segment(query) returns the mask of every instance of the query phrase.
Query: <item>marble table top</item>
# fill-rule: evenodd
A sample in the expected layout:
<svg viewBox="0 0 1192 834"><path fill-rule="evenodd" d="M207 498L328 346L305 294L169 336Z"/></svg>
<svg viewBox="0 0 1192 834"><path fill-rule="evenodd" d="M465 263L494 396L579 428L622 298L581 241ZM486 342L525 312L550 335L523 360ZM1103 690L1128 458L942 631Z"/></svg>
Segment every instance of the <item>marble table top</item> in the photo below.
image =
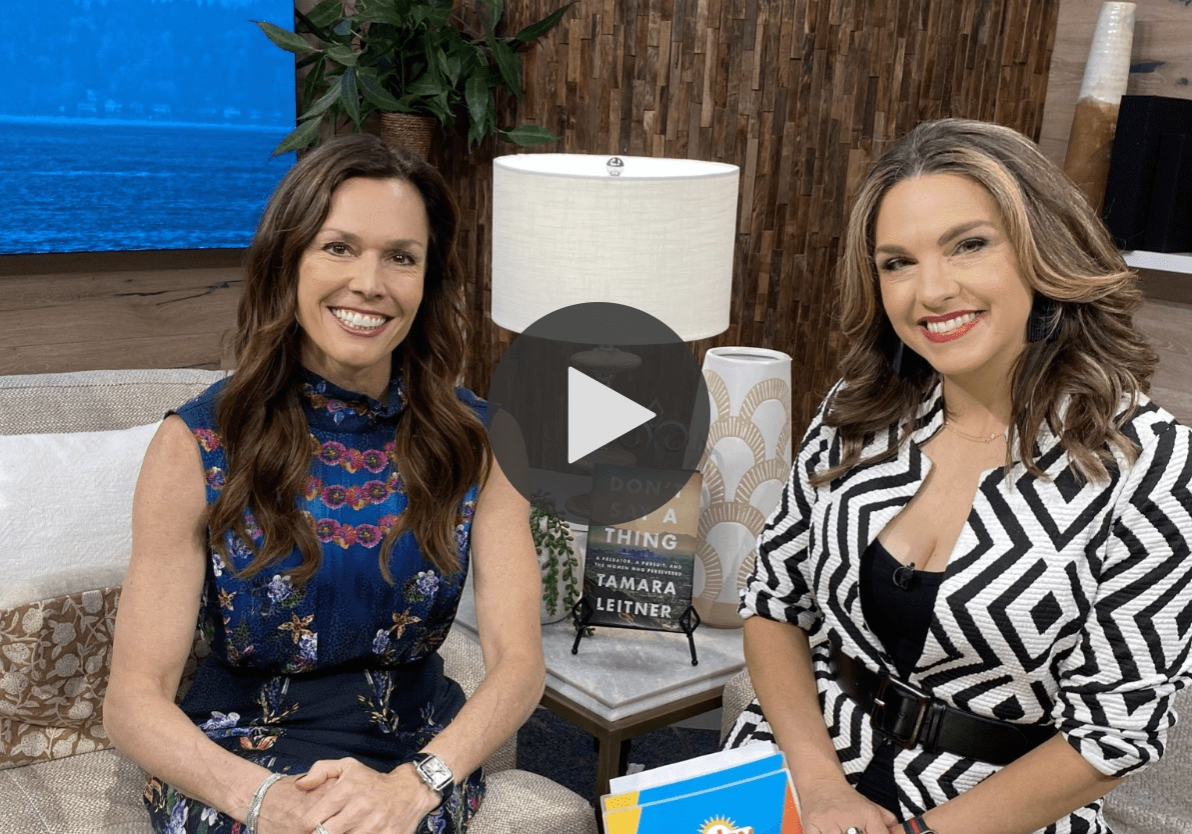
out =
<svg viewBox="0 0 1192 834"><path fill-rule="evenodd" d="M570 654L575 633L569 619L542 626L547 689L593 712L608 721L616 721L684 698L718 689L744 667L742 630L702 626L693 633L700 665L692 666L687 637L681 633L602 627L596 627L594 636L582 639L577 656ZM470 582L462 594L456 622L473 640L477 638L476 612Z"/></svg>

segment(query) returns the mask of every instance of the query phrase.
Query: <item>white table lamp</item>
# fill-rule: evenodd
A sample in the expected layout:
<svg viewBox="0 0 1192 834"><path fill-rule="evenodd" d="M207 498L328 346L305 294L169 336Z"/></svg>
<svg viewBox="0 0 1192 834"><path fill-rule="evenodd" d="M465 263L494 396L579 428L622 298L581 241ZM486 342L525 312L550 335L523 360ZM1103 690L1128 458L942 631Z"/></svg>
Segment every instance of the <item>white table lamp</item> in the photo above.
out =
<svg viewBox="0 0 1192 834"><path fill-rule="evenodd" d="M611 388L618 374L623 384L659 386L634 400L659 414L659 425L690 422L692 405L679 396L679 412L668 414L658 410L658 397L678 396L683 387L667 383L682 376L676 373L665 381L626 380L642 362L641 357L620 347L637 348L657 360L660 350L678 347L690 356L683 343L716 336L729 326L740 169L733 165L693 160L576 154L522 154L495 158L493 177L491 316L496 325L570 351L566 362ZM577 460L569 460L563 473L590 472L597 463L649 466L661 453L653 448L645 458L624 448L601 448ZM549 314L580 304L630 307L667 327L643 327L639 317L593 312L561 317ZM589 517L587 485L564 500L573 517ZM536 447L529 464L534 472L555 471L541 461L550 457ZM548 397L531 398L538 408ZM680 457L684 448L666 453Z"/></svg>
<svg viewBox="0 0 1192 834"><path fill-rule="evenodd" d="M691 160L575 154L520 154L494 159L492 242L492 320L500 326L519 333L545 315L572 304L599 301L629 305L660 319L686 342L715 336L728 328L735 238L739 168L728 164ZM572 333L571 341L599 343L605 340Z"/></svg>

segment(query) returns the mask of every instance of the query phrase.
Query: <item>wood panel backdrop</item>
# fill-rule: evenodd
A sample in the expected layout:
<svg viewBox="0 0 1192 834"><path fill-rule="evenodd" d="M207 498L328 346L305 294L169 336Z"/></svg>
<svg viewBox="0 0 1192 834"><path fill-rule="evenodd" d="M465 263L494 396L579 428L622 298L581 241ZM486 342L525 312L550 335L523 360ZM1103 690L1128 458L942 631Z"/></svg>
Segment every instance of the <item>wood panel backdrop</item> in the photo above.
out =
<svg viewBox="0 0 1192 834"><path fill-rule="evenodd" d="M542 151L694 158L738 164L742 172L730 327L722 336L693 345L698 353L713 345L745 345L773 348L793 355L794 424L801 431L834 378L841 344L834 322L833 271L851 197L860 175L888 141L926 119L954 116L994 120L1038 138L1059 0L697 0L577 0L560 26L525 54L525 97L507 108L506 124L535 121L563 137ZM467 156L457 138L436 159L454 187L465 215L465 254L473 279L468 292L476 361L469 382L482 392L510 334L498 330L487 317L492 146ZM510 0L506 5L510 31L551 12L555 0Z"/></svg>
<svg viewBox="0 0 1192 834"><path fill-rule="evenodd" d="M833 378L841 344L833 319L833 271L848 204L860 173L888 141L924 119L959 116L997 121L1039 137L1059 0L576 0L559 27L524 53L526 96L506 104L504 125L535 121L563 136L543 151L699 158L737 164L742 172L730 330L693 348L738 344L779 349L794 356L794 429L800 432ZM0 258L5 293L0 293L0 373L110 367L221 366L219 333L231 326L238 281L226 263L192 255L175 268L99 264L91 255L39 261ZM433 154L461 201L474 361L467 383L482 393L510 334L501 332L488 319L491 158L518 149L491 143L469 154L455 135ZM507 0L505 25L510 33L554 10L558 0Z"/></svg>

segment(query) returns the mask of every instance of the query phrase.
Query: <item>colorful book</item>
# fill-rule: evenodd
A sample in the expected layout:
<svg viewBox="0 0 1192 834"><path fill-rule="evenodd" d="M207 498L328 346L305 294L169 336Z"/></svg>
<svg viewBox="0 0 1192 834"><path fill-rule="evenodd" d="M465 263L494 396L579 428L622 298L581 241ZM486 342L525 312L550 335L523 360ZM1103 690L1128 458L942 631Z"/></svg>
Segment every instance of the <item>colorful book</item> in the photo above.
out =
<svg viewBox="0 0 1192 834"><path fill-rule="evenodd" d="M784 758L773 744L760 743L715 753L667 766L612 780L609 794L601 799L606 834L802 834L796 796Z"/></svg>
<svg viewBox="0 0 1192 834"><path fill-rule="evenodd" d="M691 602L700 505L701 474L686 470L668 470L598 464L593 471L592 503L600 511L593 516L615 522L607 524L592 523L589 531L584 573L584 592L594 611L588 624L674 631L681 631L680 619ZM673 499L643 515L642 497L664 494L682 485Z"/></svg>

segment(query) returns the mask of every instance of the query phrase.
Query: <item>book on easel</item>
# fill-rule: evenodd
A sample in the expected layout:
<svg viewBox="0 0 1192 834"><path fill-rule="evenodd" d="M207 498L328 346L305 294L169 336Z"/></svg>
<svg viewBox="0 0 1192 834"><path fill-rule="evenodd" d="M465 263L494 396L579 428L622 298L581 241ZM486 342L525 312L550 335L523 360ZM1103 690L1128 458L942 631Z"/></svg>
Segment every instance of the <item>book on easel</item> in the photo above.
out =
<svg viewBox="0 0 1192 834"><path fill-rule="evenodd" d="M801 834L802 830L795 791L783 756L772 743L763 742L723 751L611 780L609 794L601 798L605 834L671 834L678 831L694 834Z"/></svg>
<svg viewBox="0 0 1192 834"><path fill-rule="evenodd" d="M593 523L589 529L584 575L584 595L591 608L588 625L685 631L681 621L691 604L695 555L698 539L701 481L699 472L599 465L593 471L592 501L601 511L593 515L615 522L606 524ZM667 493L680 485L676 495L660 507L643 515L642 497Z"/></svg>

